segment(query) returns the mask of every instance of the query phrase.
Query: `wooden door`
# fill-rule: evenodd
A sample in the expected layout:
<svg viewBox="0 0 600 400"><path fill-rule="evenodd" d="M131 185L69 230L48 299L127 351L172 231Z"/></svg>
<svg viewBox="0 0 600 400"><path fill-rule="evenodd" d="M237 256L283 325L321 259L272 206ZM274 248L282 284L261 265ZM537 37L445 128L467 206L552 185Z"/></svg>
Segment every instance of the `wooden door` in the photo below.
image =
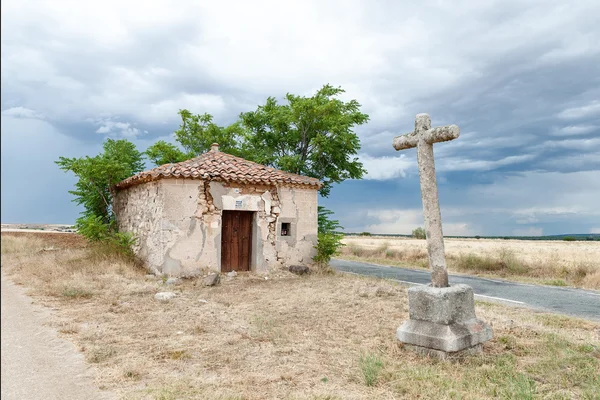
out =
<svg viewBox="0 0 600 400"><path fill-rule="evenodd" d="M250 271L250 263L252 236L252 226L253 212L243 211L223 211L222 218L221 262L221 272L238 271Z"/></svg>

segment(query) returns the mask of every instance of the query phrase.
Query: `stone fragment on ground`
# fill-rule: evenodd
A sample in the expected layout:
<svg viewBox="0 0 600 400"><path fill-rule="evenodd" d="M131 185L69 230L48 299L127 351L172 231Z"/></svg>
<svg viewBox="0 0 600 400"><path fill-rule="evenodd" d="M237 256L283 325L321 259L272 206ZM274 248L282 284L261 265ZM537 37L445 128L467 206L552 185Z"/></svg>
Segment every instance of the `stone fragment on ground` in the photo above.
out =
<svg viewBox="0 0 600 400"><path fill-rule="evenodd" d="M290 265L288 269L289 269L289 272L299 275L309 274L311 272L310 271L309 267L305 266L295 265Z"/></svg>
<svg viewBox="0 0 600 400"><path fill-rule="evenodd" d="M203 283L206 286L214 286L220 283L220 274L218 273L212 273L210 274L204 278Z"/></svg>
<svg viewBox="0 0 600 400"><path fill-rule="evenodd" d="M165 282L166 285L176 285L181 283L181 280L179 278L171 277L172 278L168 278Z"/></svg>
<svg viewBox="0 0 600 400"><path fill-rule="evenodd" d="M227 277L229 278L232 278L237 276L237 272L235 271L231 271L227 273Z"/></svg>
<svg viewBox="0 0 600 400"><path fill-rule="evenodd" d="M172 292L159 292L154 295L155 300L167 302L172 299L176 297L176 294Z"/></svg>

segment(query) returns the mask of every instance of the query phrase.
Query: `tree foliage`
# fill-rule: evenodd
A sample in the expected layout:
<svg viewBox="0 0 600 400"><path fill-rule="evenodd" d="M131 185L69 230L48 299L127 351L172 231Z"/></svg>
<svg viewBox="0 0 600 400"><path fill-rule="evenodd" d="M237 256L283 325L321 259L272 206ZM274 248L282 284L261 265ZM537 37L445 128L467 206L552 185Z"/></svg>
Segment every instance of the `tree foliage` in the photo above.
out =
<svg viewBox="0 0 600 400"><path fill-rule="evenodd" d="M160 140L155 143L147 149L145 153L148 158L152 162L157 165L161 165L171 163L177 163L194 157L194 155L186 153L173 144Z"/></svg>
<svg viewBox="0 0 600 400"><path fill-rule="evenodd" d="M189 110L180 110L181 124L174 137L183 150L163 142L159 142L149 148L146 153L150 159L158 165L165 162L181 161L201 154L209 150L212 143L219 143L221 151L289 172L316 178L322 181L321 196L328 196L333 184L349 179L360 179L366 171L356 156L360 147L360 141L353 129L367 122L369 117L360 111L360 104L355 100L344 102L337 97L344 93L343 89L325 85L310 97L299 96L287 93L284 104L279 104L274 97L269 97L265 104L253 111L240 114L238 122L226 127L221 127L214 123L211 115L205 114L194 115Z"/></svg>
<svg viewBox="0 0 600 400"><path fill-rule="evenodd" d="M313 97L306 97L290 94L286 95L287 104L278 104L274 97L268 98L266 104L258 107L256 111L241 114L242 125L246 130L247 147L252 150L255 161L290 172L320 179L324 184L321 190L321 195L326 196L330 193L331 187L334 183L339 183L349 178L360 179L366 171L355 156L360 148L360 140L353 130L355 126L362 125L368 121L368 115L360 112L360 104L355 100L344 102L336 97L345 91L325 84Z"/></svg>
<svg viewBox="0 0 600 400"><path fill-rule="evenodd" d="M412 235L414 238L421 239L425 239L426 237L426 233L424 229L425 228L419 227L412 231Z"/></svg>
<svg viewBox="0 0 600 400"><path fill-rule="evenodd" d="M113 194L112 186L130 176L144 169L143 154L138 151L133 143L126 140L119 140L107 139L103 145L103 152L93 157L70 158L60 157L56 163L63 171L74 173L78 179L74 190L68 191L75 196L74 202L83 206L82 216L77 221L78 231L89 239L98 241L113 237L116 232L115 217L112 206Z"/></svg>

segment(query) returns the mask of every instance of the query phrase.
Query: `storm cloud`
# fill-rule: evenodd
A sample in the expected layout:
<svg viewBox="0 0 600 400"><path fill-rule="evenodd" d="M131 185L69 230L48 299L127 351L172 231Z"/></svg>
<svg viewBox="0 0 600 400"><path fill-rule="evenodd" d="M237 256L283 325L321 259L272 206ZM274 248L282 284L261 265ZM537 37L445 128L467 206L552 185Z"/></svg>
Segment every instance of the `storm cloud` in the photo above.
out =
<svg viewBox="0 0 600 400"><path fill-rule="evenodd" d="M142 150L159 138L169 140L178 123L177 109L212 113L219 124L231 124L240 112L253 110L269 96L281 98L288 92L309 95L326 83L345 88L344 99L358 99L371 122L356 129L362 144L360 157L368 171L366 179L339 184L322 204L333 210L347 230L405 234L422 223L415 150L395 152L391 145L393 136L412 131L415 113L429 112L433 125L456 124L462 129L460 139L436 145L435 150L445 233L482 235L586 233L598 229L600 218L595 205L600 194L600 29L597 23L600 4L592 0L568 4L563 1L442 2L346 1L177 2L96 1L8 1L2 3L2 222L73 222L79 211L67 192L75 178L58 170L53 163L58 157L97 153L105 137L122 137L133 141Z"/></svg>

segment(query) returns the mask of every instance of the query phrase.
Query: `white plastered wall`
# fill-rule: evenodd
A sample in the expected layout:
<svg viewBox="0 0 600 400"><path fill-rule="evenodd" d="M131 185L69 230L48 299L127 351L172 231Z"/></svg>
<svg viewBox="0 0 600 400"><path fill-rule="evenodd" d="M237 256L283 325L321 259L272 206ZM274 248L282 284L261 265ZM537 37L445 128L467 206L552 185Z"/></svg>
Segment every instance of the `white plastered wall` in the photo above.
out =
<svg viewBox="0 0 600 400"><path fill-rule="evenodd" d="M139 240L134 249L153 272L175 276L194 276L208 269L219 271L221 258L221 215L223 210L236 210L253 212L253 223L251 259L251 269L262 274L273 268L295 264L307 265L312 263L317 239L317 191L309 189L244 186L190 179L163 179L155 182L146 183L131 187L118 193L115 202L120 229L134 233ZM292 227L292 236L280 237L281 222L289 222Z"/></svg>

